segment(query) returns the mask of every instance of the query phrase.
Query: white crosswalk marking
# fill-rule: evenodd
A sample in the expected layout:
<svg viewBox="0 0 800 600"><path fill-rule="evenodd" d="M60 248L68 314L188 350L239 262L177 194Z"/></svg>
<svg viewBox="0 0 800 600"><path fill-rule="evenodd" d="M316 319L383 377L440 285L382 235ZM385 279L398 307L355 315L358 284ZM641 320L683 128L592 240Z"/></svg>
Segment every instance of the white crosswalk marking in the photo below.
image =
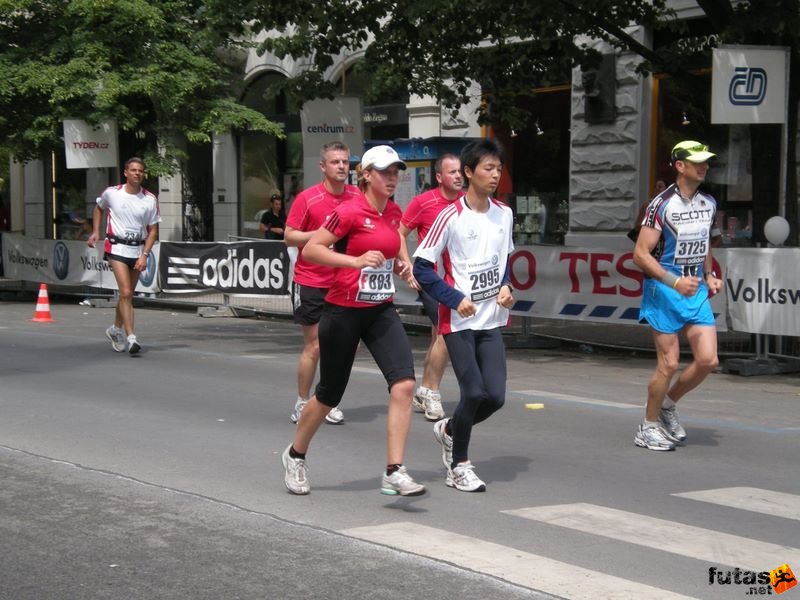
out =
<svg viewBox="0 0 800 600"><path fill-rule="evenodd" d="M765 514L789 519L800 520L800 496L786 493L750 487L733 487L672 494L674 496Z"/></svg>
<svg viewBox="0 0 800 600"><path fill-rule="evenodd" d="M570 504L535 507L504 511L504 513L647 547L709 562L758 571L770 571L777 563L800 564L800 549L759 541L639 514L585 503Z"/></svg>
<svg viewBox="0 0 800 600"><path fill-rule="evenodd" d="M492 575L515 584L559 596L577 600L594 600L601 598L608 600L628 600L632 598L646 598L650 600L669 600L688 599L688 597L618 577L590 570L475 538L408 522L398 522L343 530L339 533L447 562L478 572Z"/></svg>

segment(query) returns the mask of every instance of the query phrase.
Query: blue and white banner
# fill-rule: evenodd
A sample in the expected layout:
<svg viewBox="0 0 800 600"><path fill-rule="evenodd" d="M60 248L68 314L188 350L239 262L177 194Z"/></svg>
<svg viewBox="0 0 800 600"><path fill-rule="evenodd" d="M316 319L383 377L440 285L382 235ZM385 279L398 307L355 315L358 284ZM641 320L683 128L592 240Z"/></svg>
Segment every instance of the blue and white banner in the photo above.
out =
<svg viewBox="0 0 800 600"><path fill-rule="evenodd" d="M788 87L789 49L781 47L746 46L727 46L713 50L711 124L751 124L784 123L786 119Z"/></svg>

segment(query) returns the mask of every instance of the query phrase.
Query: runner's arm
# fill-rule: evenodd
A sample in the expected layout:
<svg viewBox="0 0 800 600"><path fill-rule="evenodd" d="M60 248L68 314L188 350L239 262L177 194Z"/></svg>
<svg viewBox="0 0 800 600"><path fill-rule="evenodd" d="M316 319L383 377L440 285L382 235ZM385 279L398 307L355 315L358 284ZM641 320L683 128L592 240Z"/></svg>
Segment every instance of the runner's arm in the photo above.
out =
<svg viewBox="0 0 800 600"><path fill-rule="evenodd" d="M413 272L415 278L420 284L426 292L439 302L446 305L450 308L456 310L463 299L466 298L464 294L449 285L439 276L434 267L434 264L427 260L419 257L415 259Z"/></svg>

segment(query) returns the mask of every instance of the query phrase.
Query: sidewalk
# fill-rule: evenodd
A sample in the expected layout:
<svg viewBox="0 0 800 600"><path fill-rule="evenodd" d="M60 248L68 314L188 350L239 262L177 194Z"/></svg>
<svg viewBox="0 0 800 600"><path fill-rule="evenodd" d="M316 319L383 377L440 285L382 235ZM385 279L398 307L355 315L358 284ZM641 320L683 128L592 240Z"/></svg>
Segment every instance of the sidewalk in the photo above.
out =
<svg viewBox="0 0 800 600"><path fill-rule="evenodd" d="M616 351L654 353L651 330L646 326L637 324L631 325L613 324L591 321L545 319L514 316L506 334L509 347L531 348L556 347L571 349L587 353L602 351ZM276 317L288 317L291 313L291 305L287 296L246 296L228 296L227 301L237 316ZM202 316L214 316L214 307L225 307L226 294L216 293L176 295L167 298L153 298L137 297L138 305L162 306L184 310L196 310L202 307L211 307ZM722 359L727 356L754 356L751 346L751 334L728 331L718 333L719 352ZM0 298L18 301L34 297L40 284L4 278L0 278ZM50 295L64 295L67 303L71 297L77 302L88 297L99 297L101 291L93 288L80 289L73 286L48 285ZM418 313L416 307L401 307L400 312L406 325L427 329L429 324L426 317ZM683 342L682 349L688 352L688 346Z"/></svg>

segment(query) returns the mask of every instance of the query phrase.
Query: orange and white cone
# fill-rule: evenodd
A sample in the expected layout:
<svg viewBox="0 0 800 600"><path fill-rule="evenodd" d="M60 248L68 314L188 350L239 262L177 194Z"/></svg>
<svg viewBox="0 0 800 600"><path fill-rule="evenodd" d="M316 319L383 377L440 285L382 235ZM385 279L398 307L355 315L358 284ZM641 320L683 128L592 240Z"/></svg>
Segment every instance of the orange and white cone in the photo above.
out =
<svg viewBox="0 0 800 600"><path fill-rule="evenodd" d="M40 286L38 298L34 316L32 320L34 322L55 322L51 315L47 287L46 283L42 283Z"/></svg>

